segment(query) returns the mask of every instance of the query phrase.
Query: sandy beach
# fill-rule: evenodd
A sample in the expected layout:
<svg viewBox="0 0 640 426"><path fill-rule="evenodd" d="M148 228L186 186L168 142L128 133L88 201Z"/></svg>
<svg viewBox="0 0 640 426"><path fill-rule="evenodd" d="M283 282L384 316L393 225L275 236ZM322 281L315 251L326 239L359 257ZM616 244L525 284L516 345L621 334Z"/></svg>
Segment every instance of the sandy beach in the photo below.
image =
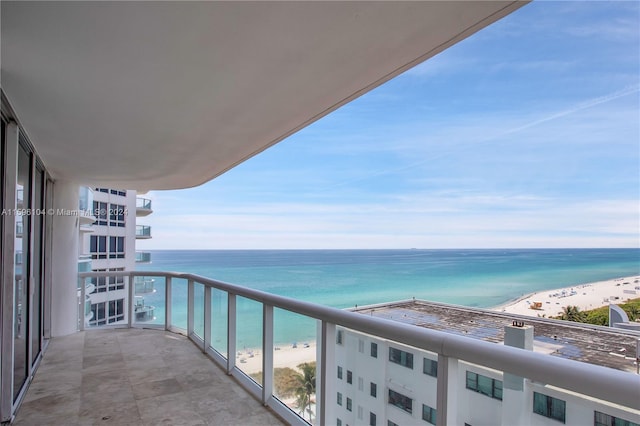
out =
<svg viewBox="0 0 640 426"><path fill-rule="evenodd" d="M284 345L276 345L274 352L274 367L289 367L293 368L302 363L316 361L316 341L305 342L297 343L297 347L293 348L292 344ZM262 371L262 352L258 349L248 349L236 352L236 366L248 374Z"/></svg>
<svg viewBox="0 0 640 426"><path fill-rule="evenodd" d="M611 303L618 304L630 299L640 298L640 276L632 276L565 287L559 289L549 290L533 293L520 298L515 301L495 307L493 310L503 312L531 316L555 316L560 315L566 306L578 306L580 310L589 310L603 306L607 306Z"/></svg>

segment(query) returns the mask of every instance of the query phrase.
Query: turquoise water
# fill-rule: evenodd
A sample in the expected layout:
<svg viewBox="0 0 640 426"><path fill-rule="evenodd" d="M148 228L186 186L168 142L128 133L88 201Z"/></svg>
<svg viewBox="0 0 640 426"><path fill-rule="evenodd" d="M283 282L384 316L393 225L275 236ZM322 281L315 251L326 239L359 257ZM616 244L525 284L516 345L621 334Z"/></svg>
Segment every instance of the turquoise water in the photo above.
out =
<svg viewBox="0 0 640 426"><path fill-rule="evenodd" d="M139 265L139 270L158 270L196 273L207 277L298 299L340 308L414 298L477 307L493 307L533 292L613 278L640 274L640 249L434 250L413 250L221 250L199 251L152 251L152 264ZM275 321L275 338L277 343L315 340L315 321L277 311ZM260 346L261 304L239 299L238 348ZM220 347L226 347L223 330L226 325L226 301L222 293L214 292L212 304L214 308L213 332ZM186 284L178 279L174 285L172 314L175 322L186 328ZM158 307L164 305L164 292L159 291L145 297L145 301ZM197 291L198 307L202 304L202 291ZM164 317L164 310L158 310L157 317ZM201 322L196 321L196 330L203 328Z"/></svg>

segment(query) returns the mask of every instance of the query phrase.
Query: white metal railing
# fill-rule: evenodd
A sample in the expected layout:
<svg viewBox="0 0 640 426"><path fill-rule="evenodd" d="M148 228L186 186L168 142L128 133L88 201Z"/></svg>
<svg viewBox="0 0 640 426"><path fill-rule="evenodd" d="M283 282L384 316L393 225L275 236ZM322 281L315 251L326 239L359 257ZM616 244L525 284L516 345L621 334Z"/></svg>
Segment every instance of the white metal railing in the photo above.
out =
<svg viewBox="0 0 640 426"><path fill-rule="evenodd" d="M135 261L138 263L150 263L151 261L151 253L149 252L136 252L135 257Z"/></svg>
<svg viewBox="0 0 640 426"><path fill-rule="evenodd" d="M140 197L136 197L136 208L148 210L151 210L152 206L152 203L150 199Z"/></svg>
<svg viewBox="0 0 640 426"><path fill-rule="evenodd" d="M236 377L243 386L290 423L305 424L306 422L278 400L273 391L274 317L273 312L276 308L313 318L319 322L317 371L316 423L323 425L333 423L327 416L328 401L333 401L334 395L327 395L334 377L331 352L334 348L336 326L342 327L438 354L437 406L437 425L447 424L448 398L450 398L448 372L450 363L460 360L522 377L634 410L640 410L640 376L609 368L580 362L420 327L294 299L219 281L189 273L149 271L129 272L101 272L79 273L79 279L107 276L127 276L128 301L134 301L134 286L129 284L137 277L164 277L165 309L164 323L156 327L185 334L216 362L226 369L227 373ZM238 296L262 303L262 387L250 379L236 364L236 345L237 333L236 302ZM211 346L211 296L212 288L227 293L227 346L226 357ZM186 330L175 325L172 318L172 280L186 281L187 293L187 315ZM196 284L204 286L203 337L194 332L195 309L194 288ZM134 303L129 302L126 327L136 326L134 319ZM79 286L83 301L85 286Z"/></svg>
<svg viewBox="0 0 640 426"><path fill-rule="evenodd" d="M136 237L150 237L151 235L151 227L146 225L136 225Z"/></svg>

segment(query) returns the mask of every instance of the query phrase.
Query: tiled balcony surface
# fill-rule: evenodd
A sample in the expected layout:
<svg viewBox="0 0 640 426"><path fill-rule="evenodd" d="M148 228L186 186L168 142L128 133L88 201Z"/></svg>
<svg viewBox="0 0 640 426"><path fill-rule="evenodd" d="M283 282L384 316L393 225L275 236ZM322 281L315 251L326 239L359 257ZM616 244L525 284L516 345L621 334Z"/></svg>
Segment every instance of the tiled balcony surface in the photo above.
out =
<svg viewBox="0 0 640 426"><path fill-rule="evenodd" d="M185 337L164 331L129 329L87 331L52 340L15 420L16 425L249 425L282 425L281 420L250 395Z"/></svg>

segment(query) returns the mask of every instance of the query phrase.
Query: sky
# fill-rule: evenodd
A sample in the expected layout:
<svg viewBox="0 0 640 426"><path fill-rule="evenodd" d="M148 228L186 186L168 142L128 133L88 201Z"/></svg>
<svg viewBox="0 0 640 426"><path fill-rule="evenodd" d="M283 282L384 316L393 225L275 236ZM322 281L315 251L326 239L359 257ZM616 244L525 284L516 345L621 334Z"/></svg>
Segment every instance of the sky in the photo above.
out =
<svg viewBox="0 0 640 426"><path fill-rule="evenodd" d="M138 249L327 249L390 248L545 248L640 247L640 2L534 2L343 107L210 182L192 189L148 192L155 213L137 222L152 226L153 239L137 242Z"/></svg>

